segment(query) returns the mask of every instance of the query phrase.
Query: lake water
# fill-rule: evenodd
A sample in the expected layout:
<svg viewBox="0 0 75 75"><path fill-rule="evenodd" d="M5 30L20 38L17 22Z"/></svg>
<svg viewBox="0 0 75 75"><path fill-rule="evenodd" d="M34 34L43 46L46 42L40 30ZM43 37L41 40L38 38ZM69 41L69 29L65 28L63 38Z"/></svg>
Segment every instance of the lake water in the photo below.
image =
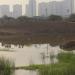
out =
<svg viewBox="0 0 75 75"><path fill-rule="evenodd" d="M37 75L37 72L33 71L21 70L16 70L15 73L15 75Z"/></svg>
<svg viewBox="0 0 75 75"><path fill-rule="evenodd" d="M60 51L61 49L58 47L60 46L52 47L48 44L33 44L28 46L20 47L17 45L18 46L11 45L11 48L6 48L5 45L3 47L1 43L0 42L0 48L1 52L0 50L0 56L1 56L11 59L15 62L15 66L26 66L32 64L43 64L43 63L47 64L51 62L50 59L50 57L48 56L52 55L56 56ZM37 75L37 73L33 71L18 70L16 70L15 73L15 75ZM54 58L54 61L57 62L57 60L58 59ZM45 56L45 58L43 61L43 56ZM7 51L8 50L10 51Z"/></svg>

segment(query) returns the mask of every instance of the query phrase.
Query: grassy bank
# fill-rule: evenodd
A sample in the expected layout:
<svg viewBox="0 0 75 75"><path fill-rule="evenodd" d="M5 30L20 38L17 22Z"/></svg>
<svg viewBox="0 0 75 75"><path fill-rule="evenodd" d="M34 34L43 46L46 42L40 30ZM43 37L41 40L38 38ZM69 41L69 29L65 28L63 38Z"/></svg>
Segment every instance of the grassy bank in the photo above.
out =
<svg viewBox="0 0 75 75"><path fill-rule="evenodd" d="M39 75L75 75L75 54L69 53L62 53L58 54L58 57L57 58L59 59L59 63L48 65L44 66L40 68L39 69Z"/></svg>

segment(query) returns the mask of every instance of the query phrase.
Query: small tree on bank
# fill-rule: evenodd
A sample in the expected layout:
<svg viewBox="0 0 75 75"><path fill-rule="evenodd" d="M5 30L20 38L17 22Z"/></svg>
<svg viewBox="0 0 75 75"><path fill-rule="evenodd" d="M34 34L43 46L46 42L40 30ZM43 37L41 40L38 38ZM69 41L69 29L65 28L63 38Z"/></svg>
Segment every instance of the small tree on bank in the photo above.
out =
<svg viewBox="0 0 75 75"><path fill-rule="evenodd" d="M51 17L50 15L48 19L51 21L60 21L64 19L60 16L56 15L51 15Z"/></svg>
<svg viewBox="0 0 75 75"><path fill-rule="evenodd" d="M73 14L69 16L70 17L66 19L71 22L75 22L75 14Z"/></svg>

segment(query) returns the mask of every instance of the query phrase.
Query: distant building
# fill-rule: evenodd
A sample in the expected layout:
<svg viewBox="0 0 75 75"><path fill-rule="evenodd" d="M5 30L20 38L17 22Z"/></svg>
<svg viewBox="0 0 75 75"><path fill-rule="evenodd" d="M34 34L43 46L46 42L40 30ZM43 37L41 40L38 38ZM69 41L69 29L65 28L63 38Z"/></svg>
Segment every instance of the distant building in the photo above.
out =
<svg viewBox="0 0 75 75"><path fill-rule="evenodd" d="M29 4L27 5L26 6L26 16L31 17L36 16L36 0L29 0Z"/></svg>
<svg viewBox="0 0 75 75"><path fill-rule="evenodd" d="M22 5L17 5L19 4L13 6L12 18L13 17L18 18L16 17L22 16Z"/></svg>
<svg viewBox="0 0 75 75"><path fill-rule="evenodd" d="M38 15L41 16L47 16L47 11L48 7L47 9L47 4L43 2L44 3L40 3L38 7Z"/></svg>
<svg viewBox="0 0 75 75"><path fill-rule="evenodd" d="M61 1L57 1L45 2L39 3L38 7L39 5L38 10L38 16L46 16L55 15L59 15L65 17L69 16L70 14L74 13L74 9L75 11L74 6L74 0L65 0Z"/></svg>
<svg viewBox="0 0 75 75"><path fill-rule="evenodd" d="M71 15L73 12L72 2L75 0L64 0L62 3L63 5L61 10L63 10L63 12L62 16L65 16L63 17Z"/></svg>
<svg viewBox="0 0 75 75"><path fill-rule="evenodd" d="M10 17L11 16L10 9L9 5L0 5L0 17L6 16Z"/></svg>
<svg viewBox="0 0 75 75"><path fill-rule="evenodd" d="M71 0L70 3L71 1L71 5L72 13L74 13L75 9L75 0Z"/></svg>

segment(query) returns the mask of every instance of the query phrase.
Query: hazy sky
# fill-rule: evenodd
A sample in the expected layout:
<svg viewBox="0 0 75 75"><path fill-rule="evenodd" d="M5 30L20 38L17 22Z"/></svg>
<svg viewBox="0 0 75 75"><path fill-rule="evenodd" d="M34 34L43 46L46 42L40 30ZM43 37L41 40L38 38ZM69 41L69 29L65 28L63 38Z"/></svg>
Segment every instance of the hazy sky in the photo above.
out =
<svg viewBox="0 0 75 75"><path fill-rule="evenodd" d="M0 0L0 4L11 4L9 5L14 4L20 4L24 3L24 4L28 2L30 0ZM38 2L42 2L55 1L62 1L60 0L35 0Z"/></svg>

